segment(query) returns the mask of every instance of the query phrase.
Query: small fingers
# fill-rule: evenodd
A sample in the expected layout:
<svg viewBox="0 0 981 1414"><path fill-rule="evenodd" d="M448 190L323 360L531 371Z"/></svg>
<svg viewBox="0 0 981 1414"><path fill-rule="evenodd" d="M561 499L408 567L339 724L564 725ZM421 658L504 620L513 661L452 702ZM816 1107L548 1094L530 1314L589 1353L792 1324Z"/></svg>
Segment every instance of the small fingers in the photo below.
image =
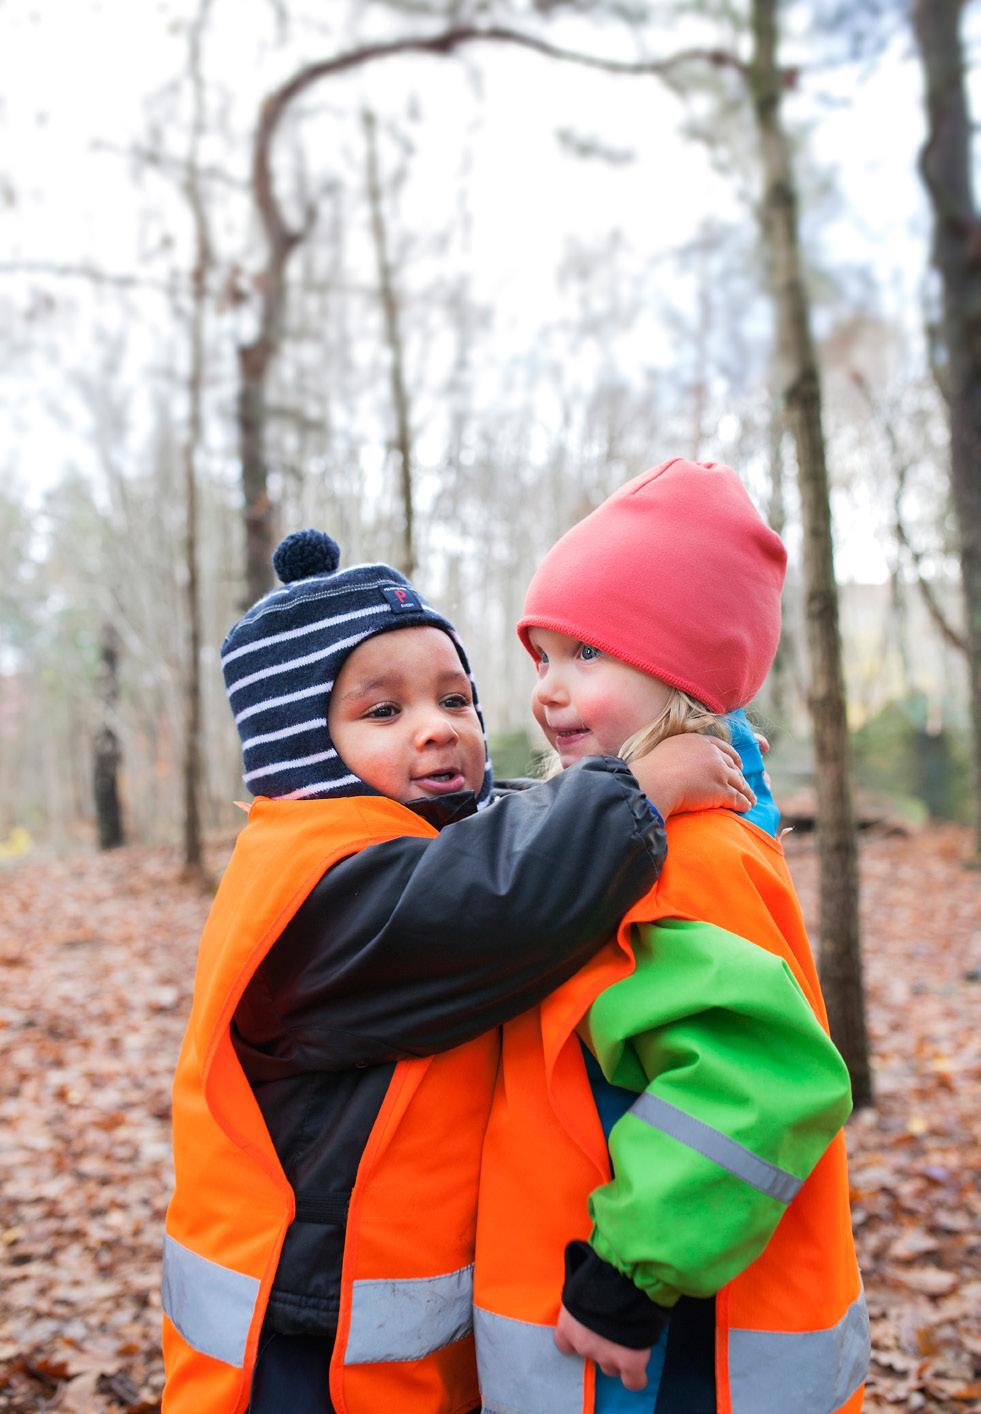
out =
<svg viewBox="0 0 981 1414"><path fill-rule="evenodd" d="M735 781L731 781L728 787L732 808L741 811L750 810L756 803L756 795L742 777Z"/></svg>
<svg viewBox="0 0 981 1414"><path fill-rule="evenodd" d="M633 1353L630 1359L621 1362L620 1373L621 1382L628 1391L638 1392L643 1391L647 1383L647 1368L650 1352L650 1348Z"/></svg>
<svg viewBox="0 0 981 1414"><path fill-rule="evenodd" d="M728 760L731 765L741 768L741 759L738 753L731 743L715 738L714 742L717 748Z"/></svg>

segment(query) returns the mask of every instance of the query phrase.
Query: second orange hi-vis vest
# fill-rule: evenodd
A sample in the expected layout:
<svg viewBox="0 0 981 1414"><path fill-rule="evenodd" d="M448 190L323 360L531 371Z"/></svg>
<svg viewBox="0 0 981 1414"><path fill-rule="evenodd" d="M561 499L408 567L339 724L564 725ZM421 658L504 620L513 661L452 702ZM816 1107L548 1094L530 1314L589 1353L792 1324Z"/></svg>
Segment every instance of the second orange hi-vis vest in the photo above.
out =
<svg viewBox="0 0 981 1414"><path fill-rule="evenodd" d="M365 847L404 835L431 836L436 831L407 808L378 796L327 801L256 800L238 840L201 939L191 1014L174 1081L175 1190L167 1212L163 1287L166 1414L241 1414L248 1404L259 1335L287 1229L294 1217L294 1197L230 1038L231 1016L257 967L328 867ZM338 1330L330 1373L330 1396L339 1414L463 1414L478 1404L472 1335L472 1271L480 1150L493 1088L499 1045L497 1031L441 1055L398 1063L361 1159L348 1213Z"/></svg>
<svg viewBox="0 0 981 1414"><path fill-rule="evenodd" d="M599 994L635 973L632 930L670 919L701 921L764 949L786 963L822 1029L828 1030L824 1006L802 920L780 845L762 831L721 810L671 818L667 862L658 884L625 917L616 940L539 1006L506 1025L499 1077L486 1141L481 1184L474 1300L479 1369L485 1414L593 1414L595 1375L593 1363L559 1353L553 1338L562 1292L565 1245L590 1236L589 1195L611 1178L609 1154L576 1030ZM856 1414L861 1409L868 1356L868 1321L851 1231L845 1145L840 1130L789 1202L761 1254L716 1293L716 1414ZM705 996L698 1032L710 1047L712 997ZM650 1224L672 1224L672 1212L651 1212ZM721 1219L708 1203L703 1223ZM657 960L650 968L650 987L657 987Z"/></svg>

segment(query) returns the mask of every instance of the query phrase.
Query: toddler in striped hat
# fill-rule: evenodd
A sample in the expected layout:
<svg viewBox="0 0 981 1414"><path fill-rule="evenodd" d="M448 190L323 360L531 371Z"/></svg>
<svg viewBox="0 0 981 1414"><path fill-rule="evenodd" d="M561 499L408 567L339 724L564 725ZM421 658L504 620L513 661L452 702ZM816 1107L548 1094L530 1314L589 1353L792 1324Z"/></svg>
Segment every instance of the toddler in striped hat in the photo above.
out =
<svg viewBox="0 0 981 1414"><path fill-rule="evenodd" d="M340 551L334 539L310 528L285 537L272 559L283 587L266 595L233 626L222 645L221 661L227 692L242 743L245 783L253 794L281 799L327 798L365 794L389 794L383 781L368 780L339 754L331 729L344 731L343 713L332 714L335 686L358 647L376 636L411 628L437 630L422 640L444 657L445 676L461 676L468 712L457 719L479 729L480 767L445 756L447 765L471 765L468 772L435 771L435 777L419 777L418 797L449 793L464 786L457 776L470 775L465 784L475 795L479 809L490 799L491 776L476 688L464 649L451 623L428 603L403 575L385 564L362 564L339 570ZM387 643L372 651L378 668L400 654ZM430 752L434 768L442 765L440 752ZM473 756L472 729L465 744Z"/></svg>

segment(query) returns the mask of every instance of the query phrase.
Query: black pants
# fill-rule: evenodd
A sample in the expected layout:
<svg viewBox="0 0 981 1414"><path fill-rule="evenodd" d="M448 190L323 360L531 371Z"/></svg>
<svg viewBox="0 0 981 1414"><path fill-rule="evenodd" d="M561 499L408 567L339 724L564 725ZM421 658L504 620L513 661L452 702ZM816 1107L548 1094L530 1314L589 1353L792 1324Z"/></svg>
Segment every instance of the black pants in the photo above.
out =
<svg viewBox="0 0 981 1414"><path fill-rule="evenodd" d="M248 1414L336 1414L329 1392L330 1343L323 1337L283 1335L272 1332L263 1332L254 1374ZM478 1408L471 1414L479 1414Z"/></svg>
<svg viewBox="0 0 981 1414"><path fill-rule="evenodd" d="M286 1335L264 1331L261 1338L253 1380L248 1414L335 1414L329 1391L329 1372L331 1345L325 1337Z"/></svg>
<svg viewBox="0 0 981 1414"><path fill-rule="evenodd" d="M665 1363L655 1409L657 1414L716 1414L714 1356L715 1334L715 1300L682 1297L673 1310L669 1330Z"/></svg>

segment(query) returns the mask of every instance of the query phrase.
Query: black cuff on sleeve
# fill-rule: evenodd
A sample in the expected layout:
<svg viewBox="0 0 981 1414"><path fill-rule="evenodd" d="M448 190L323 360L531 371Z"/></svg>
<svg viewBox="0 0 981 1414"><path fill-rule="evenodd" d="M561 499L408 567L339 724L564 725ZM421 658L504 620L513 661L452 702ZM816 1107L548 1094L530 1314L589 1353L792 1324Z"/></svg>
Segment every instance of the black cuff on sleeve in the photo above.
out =
<svg viewBox="0 0 981 1414"><path fill-rule="evenodd" d="M562 1295L563 1303L572 1316L600 1336L631 1349L643 1349L653 1345L670 1317L670 1310L657 1305L628 1278L603 1259L584 1240L567 1243L565 1254L565 1279Z"/></svg>

